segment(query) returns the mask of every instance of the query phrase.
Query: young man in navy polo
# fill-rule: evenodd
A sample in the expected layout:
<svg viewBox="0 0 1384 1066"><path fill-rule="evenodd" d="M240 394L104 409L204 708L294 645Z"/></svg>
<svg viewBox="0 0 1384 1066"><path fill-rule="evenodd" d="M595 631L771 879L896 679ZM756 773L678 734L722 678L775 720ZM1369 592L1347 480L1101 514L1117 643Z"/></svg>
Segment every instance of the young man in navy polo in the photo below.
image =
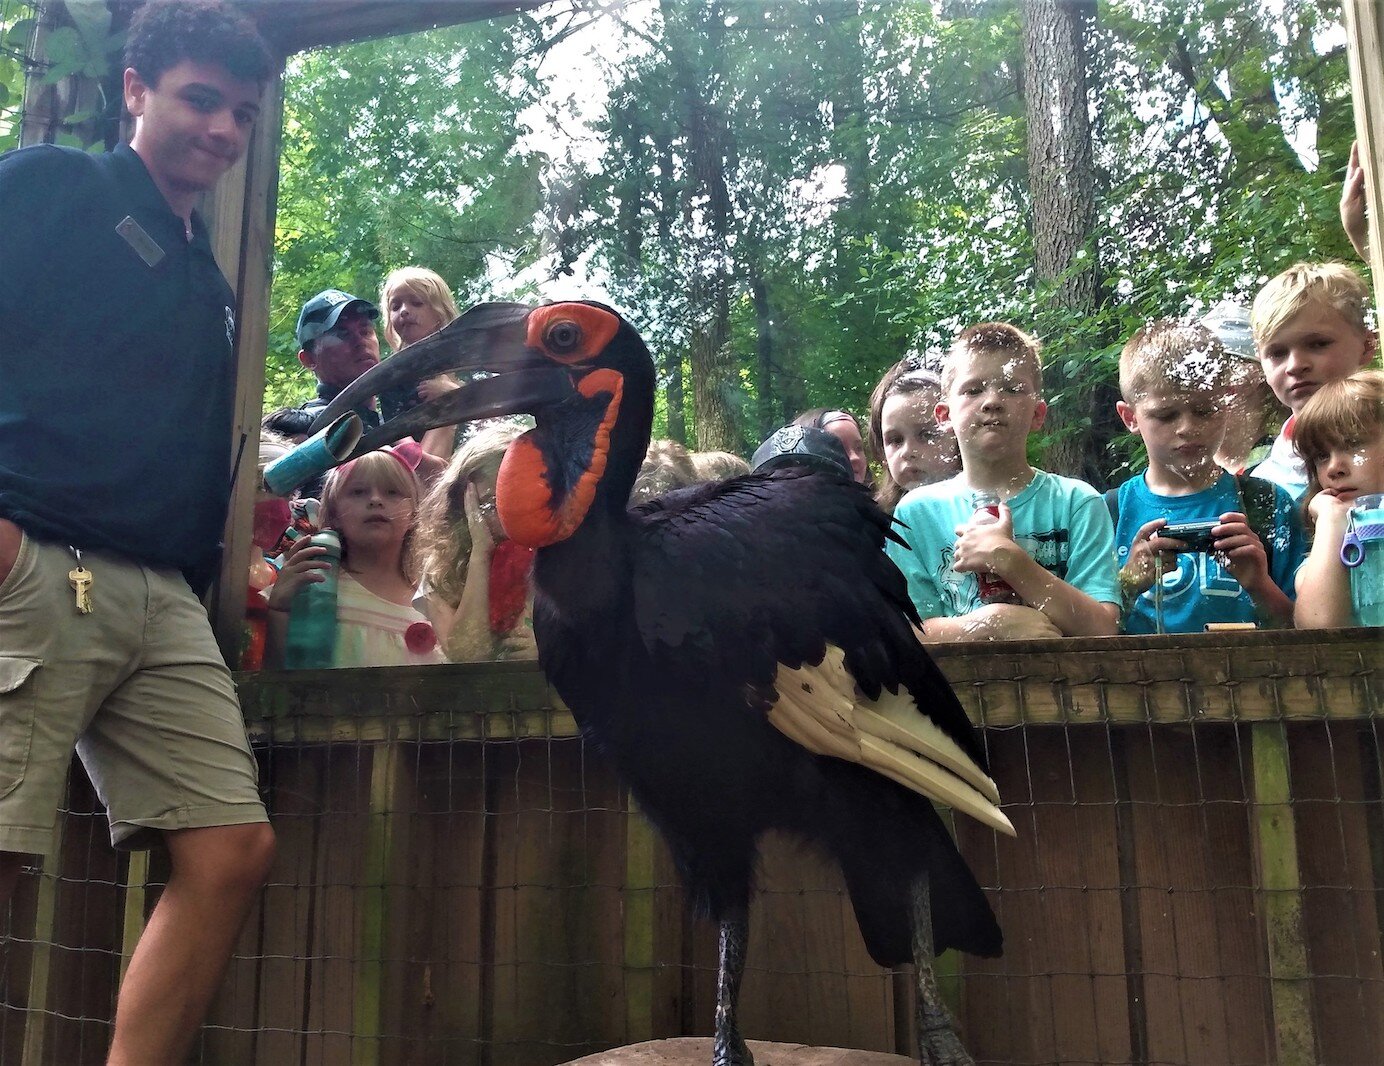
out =
<svg viewBox="0 0 1384 1066"><path fill-rule="evenodd" d="M129 965L118 1003L110 1063L182 1062L220 982L237 933L268 872L274 846L234 690L197 597L214 571L229 498L235 296L217 267L195 204L245 152L274 63L252 25L214 0L153 0L137 14L127 42L124 99L136 125L132 142L103 157L44 145L0 156L0 541L0 905L11 896L25 854L47 852L74 744L108 812L113 845L122 848L168 847L173 872Z"/></svg>

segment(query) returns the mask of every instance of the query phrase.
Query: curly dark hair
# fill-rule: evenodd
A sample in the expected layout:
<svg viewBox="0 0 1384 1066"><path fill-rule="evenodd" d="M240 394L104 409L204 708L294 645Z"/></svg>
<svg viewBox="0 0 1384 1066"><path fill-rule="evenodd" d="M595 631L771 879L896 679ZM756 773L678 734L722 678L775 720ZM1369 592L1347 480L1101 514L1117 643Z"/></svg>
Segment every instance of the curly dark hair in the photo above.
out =
<svg viewBox="0 0 1384 1066"><path fill-rule="evenodd" d="M156 87L164 72L185 60L223 66L237 79L266 85L275 68L275 61L252 21L218 0L150 0L134 14L128 33L125 54L125 66L134 68L148 85Z"/></svg>

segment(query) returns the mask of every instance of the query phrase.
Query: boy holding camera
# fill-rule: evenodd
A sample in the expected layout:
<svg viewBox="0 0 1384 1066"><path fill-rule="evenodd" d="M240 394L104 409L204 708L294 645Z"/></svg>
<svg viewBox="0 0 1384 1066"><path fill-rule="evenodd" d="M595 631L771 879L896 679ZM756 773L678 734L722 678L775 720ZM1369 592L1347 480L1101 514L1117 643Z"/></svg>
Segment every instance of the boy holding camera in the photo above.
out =
<svg viewBox="0 0 1384 1066"><path fill-rule="evenodd" d="M1214 461L1227 427L1229 358L1213 333L1201 326L1160 319L1138 330L1121 352L1119 415L1128 429L1142 438L1149 458L1146 470L1122 484L1108 499L1114 515L1125 633L1198 632L1208 624L1257 622L1266 626L1292 626L1292 577L1306 554L1305 540L1291 495L1268 481L1232 475Z"/></svg>

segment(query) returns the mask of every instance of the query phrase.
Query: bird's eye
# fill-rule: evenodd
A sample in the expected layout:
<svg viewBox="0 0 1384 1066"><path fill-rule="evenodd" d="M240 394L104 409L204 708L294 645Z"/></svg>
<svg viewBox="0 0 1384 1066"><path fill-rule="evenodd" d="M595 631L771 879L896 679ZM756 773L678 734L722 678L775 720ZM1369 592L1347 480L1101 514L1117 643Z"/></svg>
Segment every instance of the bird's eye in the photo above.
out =
<svg viewBox="0 0 1384 1066"><path fill-rule="evenodd" d="M583 338L583 333L581 328L575 321L564 320L553 324L548 330L545 339L546 347L555 354L568 354L577 350L581 345Z"/></svg>

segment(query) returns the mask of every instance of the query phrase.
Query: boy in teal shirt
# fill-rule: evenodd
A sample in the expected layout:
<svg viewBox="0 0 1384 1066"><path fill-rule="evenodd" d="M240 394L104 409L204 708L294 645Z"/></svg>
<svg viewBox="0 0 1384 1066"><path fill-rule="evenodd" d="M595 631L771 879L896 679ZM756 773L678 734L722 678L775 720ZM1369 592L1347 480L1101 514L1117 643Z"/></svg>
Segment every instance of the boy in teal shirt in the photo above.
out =
<svg viewBox="0 0 1384 1066"><path fill-rule="evenodd" d="M1126 633L1199 632L1209 623L1257 622L1267 626L1292 626L1292 577L1305 556L1306 544L1291 494L1270 482L1234 476L1214 461L1227 427L1229 358L1214 335L1202 326L1161 319L1142 328L1125 344L1120 361L1121 401L1115 406L1127 428L1142 437L1148 454L1148 467L1118 488L1116 532ZM1168 524L1213 521L1211 551L1186 551L1187 544L1161 533Z"/></svg>
<svg viewBox="0 0 1384 1066"><path fill-rule="evenodd" d="M1086 483L1032 468L1026 460L1027 438L1044 420L1038 341L1023 331L1002 322L969 327L956 339L944 364L937 421L956 432L962 463L961 475L905 494L894 514L908 547L890 543L886 550L904 574L929 640L1016 639L1068 635L1103 635L1116 633L1119 605L1111 518L1099 494ZM983 601L979 575L994 576L1009 586L1008 602ZM998 517L976 513L976 493L992 493L999 496Z"/></svg>

